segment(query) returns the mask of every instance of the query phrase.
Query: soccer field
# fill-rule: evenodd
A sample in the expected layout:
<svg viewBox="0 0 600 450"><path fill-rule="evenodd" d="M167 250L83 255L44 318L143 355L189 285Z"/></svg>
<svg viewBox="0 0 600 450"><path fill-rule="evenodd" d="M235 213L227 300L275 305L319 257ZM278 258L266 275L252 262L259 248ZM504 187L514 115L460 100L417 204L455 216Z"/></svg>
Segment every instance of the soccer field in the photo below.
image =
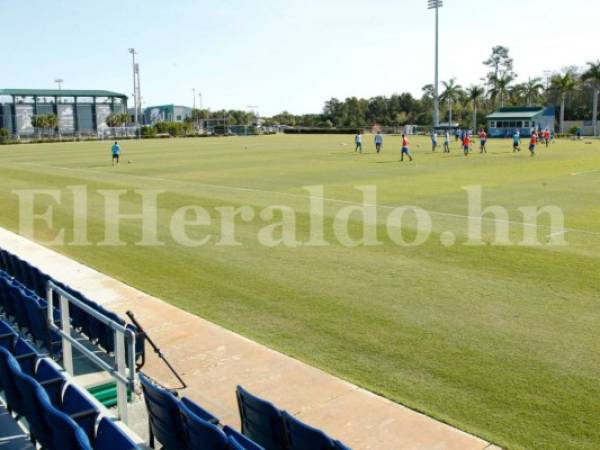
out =
<svg viewBox="0 0 600 450"><path fill-rule="evenodd" d="M375 155L371 136L365 136L365 154L355 154L352 136L280 136L122 141L123 165L110 167L110 142L0 146L0 226L19 231L19 197L13 190L61 189L61 203L39 195L34 208L39 214L53 204L54 228L65 228L65 245L53 246L57 251L191 312L403 404L510 449L600 449L600 201L600 141L558 141L531 159L524 139L522 153L513 154L510 140L490 141L488 154L464 156L454 141L451 154L432 153L427 137L411 138L415 162L399 162L400 137L387 137L382 155ZM123 246L101 246L105 233L104 198L97 190L124 189L122 212L140 213L141 198L134 189L163 189L158 199L158 246L133 245L143 237L139 220L124 220L120 228ZM279 218L259 217L262 208L274 205L292 207L296 224L295 241L307 242L311 229L309 186L322 186L322 195L311 199L323 205L325 246L265 246L260 239L261 230ZM362 203L361 186L376 186L377 245L343 246L333 231L334 216L342 209ZM396 206L416 206L430 213L432 230L426 241L416 246L397 245L387 231L385 221ZM483 222L483 236L488 245L466 245L469 208L465 186L481 186L484 207L497 204L507 209L508 220ZM190 227L189 236L198 239L213 235L204 246L192 247L173 241L170 225L174 212L189 204L204 207L213 220L210 225ZM85 186L88 198L87 231L91 245L72 245L74 206L69 186ZM223 223L218 207L245 206L255 208L257 218L235 221L235 236L240 246L218 245ZM524 225L519 207L552 205L562 208L566 226L557 231L543 214L536 225ZM424 226L406 212L403 239L413 241ZM497 225L506 224L512 245L489 245ZM349 227L350 238L358 239L364 226L360 214L354 214ZM542 246L517 245L532 227ZM40 223L35 238L50 241L57 233ZM565 239L564 245L546 245L558 237Z"/></svg>

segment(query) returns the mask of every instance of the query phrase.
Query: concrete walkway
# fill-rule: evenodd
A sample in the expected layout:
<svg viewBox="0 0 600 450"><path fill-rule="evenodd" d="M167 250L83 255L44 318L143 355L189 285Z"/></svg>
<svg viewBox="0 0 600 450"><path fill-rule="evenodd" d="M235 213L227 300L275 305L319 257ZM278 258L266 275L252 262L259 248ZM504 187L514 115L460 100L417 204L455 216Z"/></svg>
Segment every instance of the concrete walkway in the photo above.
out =
<svg viewBox="0 0 600 450"><path fill-rule="evenodd" d="M124 316L125 311L132 310L140 322L189 384L189 388L182 392L218 416L223 422L239 429L239 420L234 388L239 384L310 424L315 425L356 450L491 450L496 447L482 440L373 394L358 387L256 343L179 309L8 231L0 228L0 246L28 261L48 274L82 292L93 300ZM162 383L175 388L178 384L165 367L147 348L148 359L144 371Z"/></svg>

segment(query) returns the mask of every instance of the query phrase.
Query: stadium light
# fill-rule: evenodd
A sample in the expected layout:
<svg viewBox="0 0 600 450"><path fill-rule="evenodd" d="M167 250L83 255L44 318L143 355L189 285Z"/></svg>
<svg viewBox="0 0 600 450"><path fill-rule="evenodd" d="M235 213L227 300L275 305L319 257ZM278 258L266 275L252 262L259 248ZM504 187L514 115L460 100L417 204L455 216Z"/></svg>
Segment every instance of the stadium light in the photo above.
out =
<svg viewBox="0 0 600 450"><path fill-rule="evenodd" d="M135 58L137 51L133 48L127 49L132 56L134 91L133 95L134 97L134 121L137 126L139 123L139 118L141 111L141 96L139 74L139 64L136 63Z"/></svg>
<svg viewBox="0 0 600 450"><path fill-rule="evenodd" d="M64 81L64 79L60 78L58 78L53 81L58 85L58 89L61 90L62 88L62 84Z"/></svg>
<svg viewBox="0 0 600 450"><path fill-rule="evenodd" d="M443 0L428 0L428 10L435 9L435 70L434 93L434 115L433 119L435 128L439 126L439 10L443 5Z"/></svg>

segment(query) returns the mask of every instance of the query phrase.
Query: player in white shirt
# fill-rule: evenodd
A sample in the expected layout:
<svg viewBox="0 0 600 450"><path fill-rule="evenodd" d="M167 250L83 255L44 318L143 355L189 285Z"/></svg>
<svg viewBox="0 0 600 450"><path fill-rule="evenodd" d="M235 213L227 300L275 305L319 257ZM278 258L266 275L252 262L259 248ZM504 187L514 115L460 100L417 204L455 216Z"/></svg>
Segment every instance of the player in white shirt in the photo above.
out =
<svg viewBox="0 0 600 450"><path fill-rule="evenodd" d="M359 152L362 153L362 135L359 131L355 137L355 143L356 145L355 152Z"/></svg>
<svg viewBox="0 0 600 450"><path fill-rule="evenodd" d="M379 154L382 149L383 145L383 136L379 130L375 136L375 145L377 153Z"/></svg>

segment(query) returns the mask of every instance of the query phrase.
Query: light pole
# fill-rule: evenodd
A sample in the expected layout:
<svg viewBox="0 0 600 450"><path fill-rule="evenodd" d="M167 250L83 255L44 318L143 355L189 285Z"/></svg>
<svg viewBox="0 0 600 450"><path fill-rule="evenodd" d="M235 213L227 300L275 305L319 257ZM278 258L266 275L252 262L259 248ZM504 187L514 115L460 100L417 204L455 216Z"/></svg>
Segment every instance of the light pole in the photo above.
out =
<svg viewBox="0 0 600 450"><path fill-rule="evenodd" d="M58 85L58 89L61 90L62 88L62 84L64 81L64 79L60 78L58 78L53 81Z"/></svg>
<svg viewBox="0 0 600 450"><path fill-rule="evenodd" d="M203 96L201 92L198 93L199 101L199 107L201 111L203 108Z"/></svg>
<svg viewBox="0 0 600 450"><path fill-rule="evenodd" d="M139 123L139 119L141 111L141 94L140 90L139 69L139 64L136 63L135 58L137 51L133 48L129 48L129 52L132 56L133 77L134 91L134 121L137 126Z"/></svg>
<svg viewBox="0 0 600 450"><path fill-rule="evenodd" d="M547 91L550 87L550 78L553 72L550 70L546 70L545 69L544 74L546 78L546 89Z"/></svg>
<svg viewBox="0 0 600 450"><path fill-rule="evenodd" d="M434 126L437 127L439 126L439 10L443 5L443 0L428 0L428 9L435 9L435 70L434 93L434 109L433 116Z"/></svg>

